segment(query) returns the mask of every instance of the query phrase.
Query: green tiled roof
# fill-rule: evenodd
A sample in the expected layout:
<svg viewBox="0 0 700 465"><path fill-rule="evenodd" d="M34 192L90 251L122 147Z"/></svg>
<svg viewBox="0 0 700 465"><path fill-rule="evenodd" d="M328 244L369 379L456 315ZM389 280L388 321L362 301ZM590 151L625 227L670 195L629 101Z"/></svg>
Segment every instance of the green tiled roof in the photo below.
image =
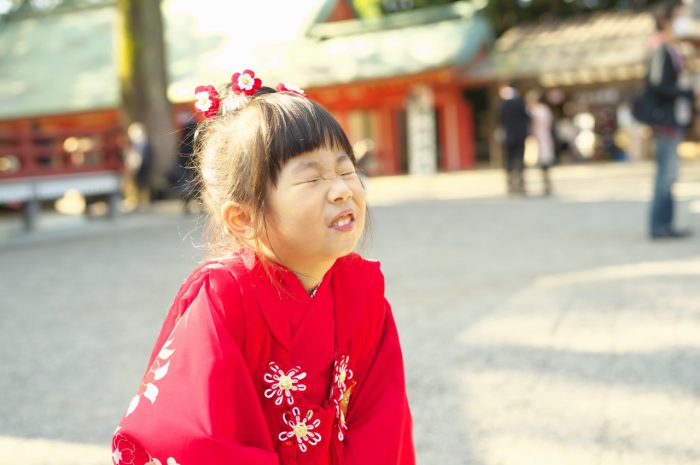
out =
<svg viewBox="0 0 700 465"><path fill-rule="evenodd" d="M290 46L285 51L286 63L299 74L297 81L308 87L372 80L412 74L467 63L472 59L485 42L491 42L491 28L485 19L478 15L463 17L407 27L345 35L320 41L306 40L303 44Z"/></svg>
<svg viewBox="0 0 700 465"><path fill-rule="evenodd" d="M311 37L324 39L346 35L405 28L456 19L469 18L475 14L475 8L471 2L460 1L454 3L437 6L421 8L414 10L408 10L401 12L373 18L319 23L312 26L306 34Z"/></svg>
<svg viewBox="0 0 700 465"><path fill-rule="evenodd" d="M485 42L491 41L491 30L484 18L452 5L441 12L430 8L425 24L417 21L415 12L402 19L398 13L391 28L364 27L359 20L338 23L341 34L325 40L304 36L302 32L310 27L300 23L298 38L281 44L265 43L258 32L243 37L250 40L241 44L241 35L234 37L229 28L243 19L227 22L226 18L213 26L199 24L201 18L190 0L168 0L163 2L169 78L169 96L172 102L191 101L194 86L209 83L217 85L226 81L233 71L249 66L267 83L287 82L307 88L412 74L468 62ZM117 17L114 5L7 19L0 22L0 120L116 107L120 100L114 53L113 33ZM329 1L319 1L314 18L327 14ZM202 7L203 16L212 11Z"/></svg>
<svg viewBox="0 0 700 465"><path fill-rule="evenodd" d="M4 119L94 109L114 106L118 98L118 83L113 62L112 30L117 11L112 8L95 8L81 11L77 14L49 14L0 22L0 118Z"/></svg>
<svg viewBox="0 0 700 465"><path fill-rule="evenodd" d="M488 60L471 70L467 76L476 79L505 79L538 77L545 80L552 79L570 84L602 81L614 79L636 79L643 76L649 41L654 32L654 18L648 13L601 12L580 17L539 24L525 25L511 28L497 40Z"/></svg>

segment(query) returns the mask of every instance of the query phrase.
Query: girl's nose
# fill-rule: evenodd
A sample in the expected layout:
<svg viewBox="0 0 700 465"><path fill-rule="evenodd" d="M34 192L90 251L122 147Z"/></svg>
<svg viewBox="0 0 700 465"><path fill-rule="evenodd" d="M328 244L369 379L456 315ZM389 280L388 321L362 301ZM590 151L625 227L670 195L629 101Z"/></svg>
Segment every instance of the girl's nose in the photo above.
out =
<svg viewBox="0 0 700 465"><path fill-rule="evenodd" d="M342 202L347 200L352 197L352 191L347 184L343 178L339 176L332 184L329 190L329 200L332 202Z"/></svg>

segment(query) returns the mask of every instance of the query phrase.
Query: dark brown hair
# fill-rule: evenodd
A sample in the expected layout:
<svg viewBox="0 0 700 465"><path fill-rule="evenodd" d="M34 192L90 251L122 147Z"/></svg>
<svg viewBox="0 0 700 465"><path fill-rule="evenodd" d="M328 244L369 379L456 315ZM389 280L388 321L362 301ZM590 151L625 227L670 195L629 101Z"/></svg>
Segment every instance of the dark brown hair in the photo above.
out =
<svg viewBox="0 0 700 465"><path fill-rule="evenodd" d="M202 201L209 215L208 222L205 229L210 255L215 256L226 253L236 246L249 245L229 231L222 215L222 207L226 202L234 201L251 209L254 222L253 226L256 238L263 237L265 226L265 204L267 188L276 186L280 172L287 161L304 153L327 147L344 151L356 166L353 149L343 129L331 114L319 104L303 96L290 92L278 92L268 87L261 87L253 97L231 93L230 88L224 90L219 114L199 124L195 141L195 149Z"/></svg>
<svg viewBox="0 0 700 465"><path fill-rule="evenodd" d="M666 24L673 19L677 9L681 8L683 6L679 0L666 0L659 3L656 7L654 17L657 31L661 31L664 30Z"/></svg>

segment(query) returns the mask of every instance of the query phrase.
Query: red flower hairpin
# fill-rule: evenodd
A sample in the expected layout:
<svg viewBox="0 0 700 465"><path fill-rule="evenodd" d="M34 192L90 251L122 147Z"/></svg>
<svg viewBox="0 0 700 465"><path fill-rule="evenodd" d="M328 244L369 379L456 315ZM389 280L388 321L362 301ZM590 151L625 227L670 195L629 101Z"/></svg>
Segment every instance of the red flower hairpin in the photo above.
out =
<svg viewBox="0 0 700 465"><path fill-rule="evenodd" d="M232 90L238 93L242 93L248 96L253 96L260 87L262 83L260 79L255 77L255 73L250 70L245 70L240 73L234 73L231 78L232 82Z"/></svg>
<svg viewBox="0 0 700 465"><path fill-rule="evenodd" d="M217 114L220 104L219 94L212 85L208 85L196 87L195 92L196 101L195 106L196 110L204 114L207 119Z"/></svg>
<svg viewBox="0 0 700 465"><path fill-rule="evenodd" d="M302 89L298 87L292 85L281 83L279 83L276 88L277 91L283 91L295 93L302 96L305 96L305 91Z"/></svg>

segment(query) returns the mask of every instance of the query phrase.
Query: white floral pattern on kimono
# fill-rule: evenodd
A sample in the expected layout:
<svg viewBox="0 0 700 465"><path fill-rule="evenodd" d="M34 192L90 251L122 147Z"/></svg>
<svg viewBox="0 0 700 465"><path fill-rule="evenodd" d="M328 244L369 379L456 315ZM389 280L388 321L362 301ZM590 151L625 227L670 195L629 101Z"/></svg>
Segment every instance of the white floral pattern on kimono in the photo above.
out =
<svg viewBox="0 0 700 465"><path fill-rule="evenodd" d="M346 414L350 395L355 384L355 381L351 381L354 375L353 371L349 369L349 355L343 355L336 358L334 366L333 384L331 390L331 400L335 406L336 412L336 418L338 421L338 440L344 441L344 432L348 430L346 419Z"/></svg>
<svg viewBox="0 0 700 465"><path fill-rule="evenodd" d="M290 407L294 404L293 392L298 391L302 392L306 390L306 385L300 382L308 375L304 372L303 373L298 365L287 372L283 371L275 362L270 362L268 368L268 372L264 374L264 381L272 386L263 392L267 399L275 398L274 404L279 406L286 400Z"/></svg>
<svg viewBox="0 0 700 465"><path fill-rule="evenodd" d="M122 435L118 434L113 438L113 445L112 460L115 465L134 465L135 451L135 445Z"/></svg>
<svg viewBox="0 0 700 465"><path fill-rule="evenodd" d="M290 429L287 431L282 431L277 438L281 441L285 441L296 438L299 449L303 452L307 452L307 443L312 446L318 444L322 438L320 434L314 431L320 426L320 419L309 422L313 416L313 413L310 409L302 419L299 407L293 407L291 412L285 412L283 416L283 421Z"/></svg>
<svg viewBox="0 0 700 465"><path fill-rule="evenodd" d="M165 362L173 353L174 349L168 348L174 340L170 339L165 342L157 357L154 361L151 367L144 377L136 395L129 404L125 417L129 415L138 407L141 396L145 397L153 403L155 403L159 391L154 382L161 379L167 374L169 367L169 361Z"/></svg>

